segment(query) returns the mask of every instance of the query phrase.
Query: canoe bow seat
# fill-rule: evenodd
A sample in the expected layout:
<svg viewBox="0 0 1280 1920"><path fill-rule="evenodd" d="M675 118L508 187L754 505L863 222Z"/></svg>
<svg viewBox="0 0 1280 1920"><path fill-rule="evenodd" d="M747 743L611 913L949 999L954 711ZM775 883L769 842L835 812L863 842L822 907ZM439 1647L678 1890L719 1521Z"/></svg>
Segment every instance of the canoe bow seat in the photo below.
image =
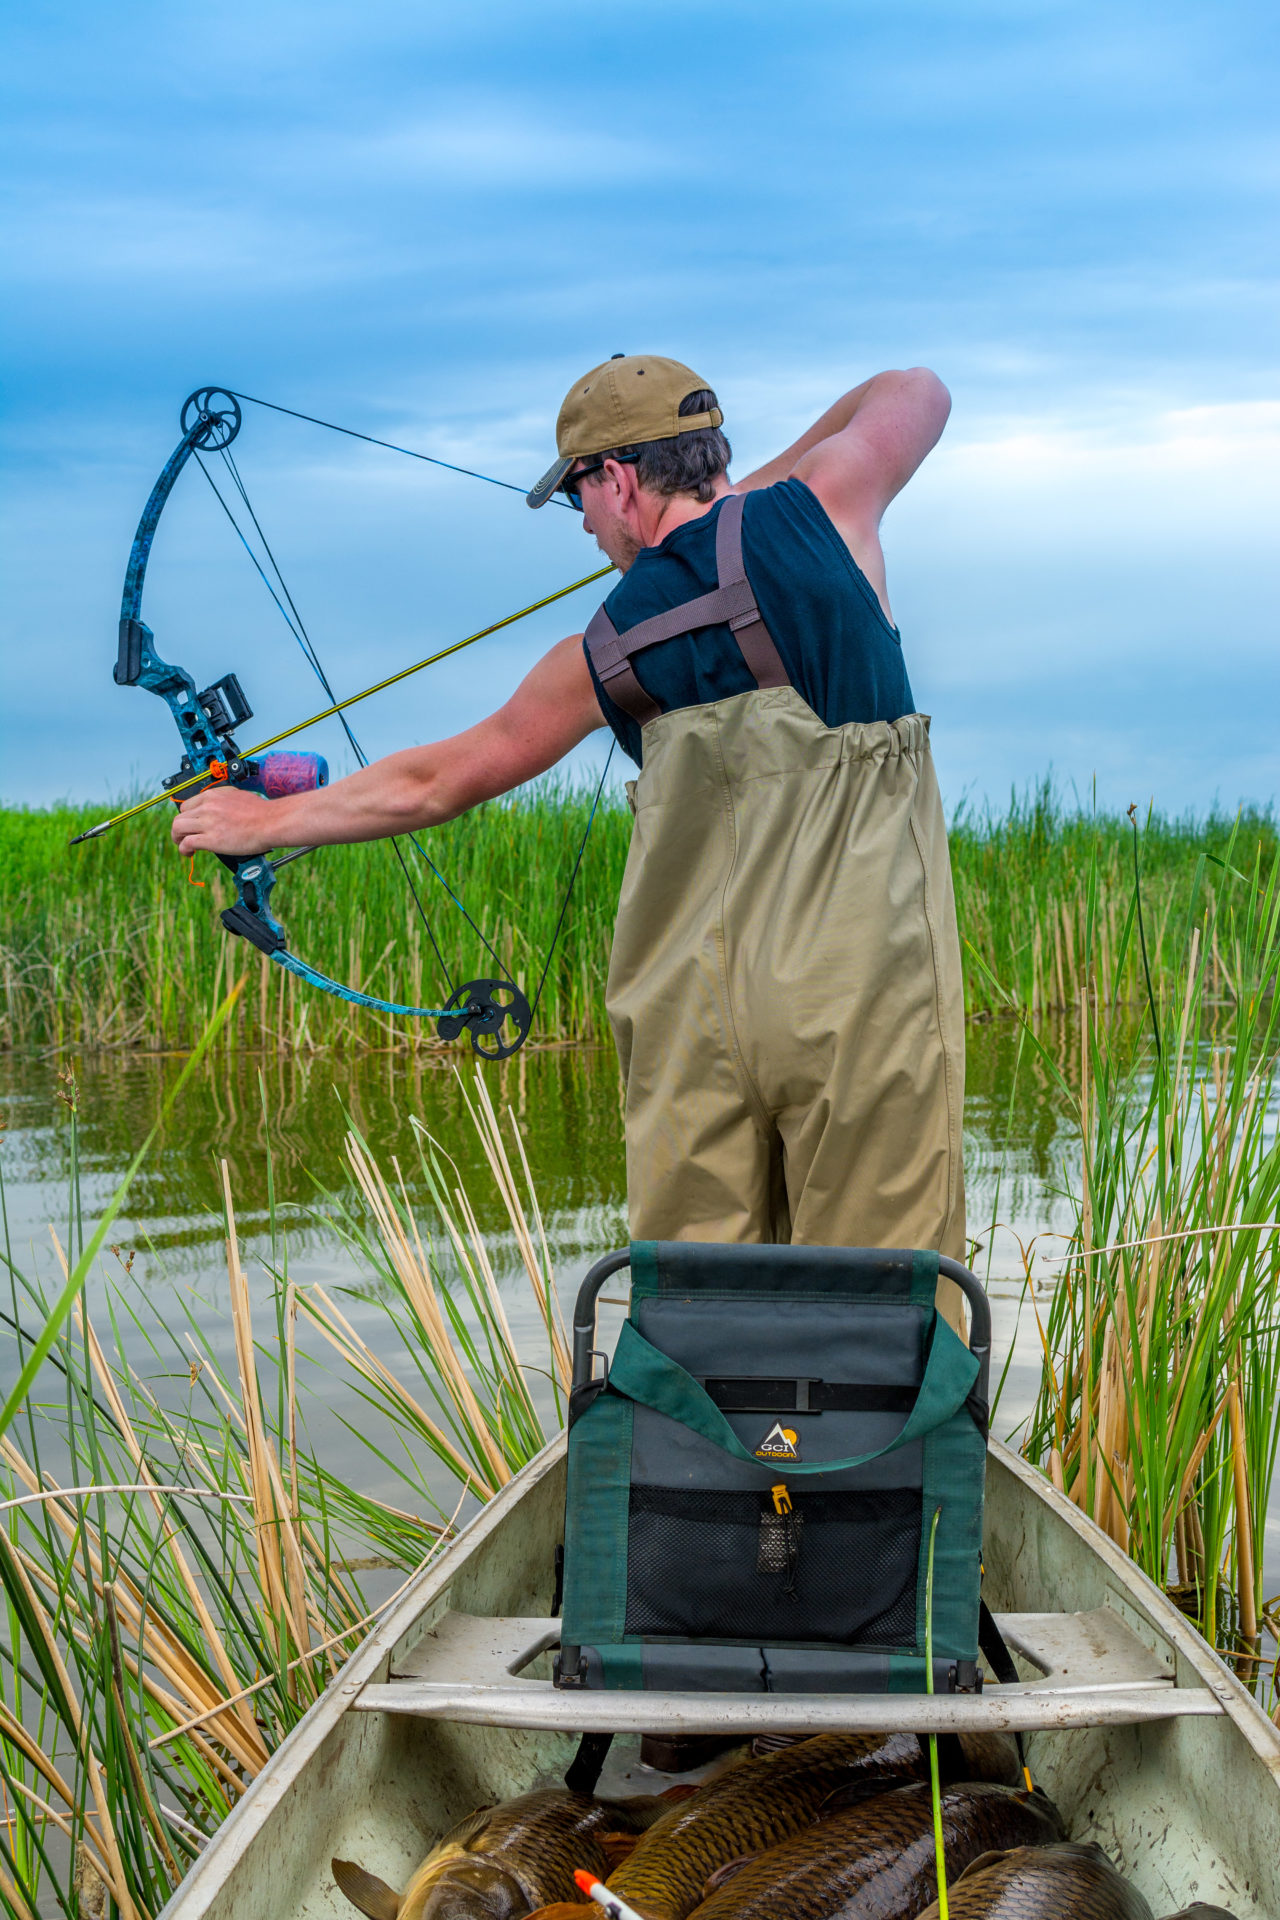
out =
<svg viewBox="0 0 1280 1920"><path fill-rule="evenodd" d="M564 1732L710 1734L901 1728L905 1731L1023 1730L1128 1724L1223 1712L1212 1687L1179 1685L1174 1648L1116 1588L1080 1612L999 1612L994 1618L1012 1658L998 1686L979 1660L977 1621L991 1316L980 1283L956 1262L911 1252L646 1242L597 1261L578 1293L568 1447L563 1618L488 1613L446 1592L431 1629L392 1655L386 1678L353 1689L352 1710ZM631 1266L631 1311L611 1359L596 1348L596 1300L606 1279ZM933 1309L939 1271L964 1288L972 1318L968 1349ZM926 1692L924 1611L929 1539L934 1547L933 1693ZM472 1523L488 1526L518 1480Z"/></svg>

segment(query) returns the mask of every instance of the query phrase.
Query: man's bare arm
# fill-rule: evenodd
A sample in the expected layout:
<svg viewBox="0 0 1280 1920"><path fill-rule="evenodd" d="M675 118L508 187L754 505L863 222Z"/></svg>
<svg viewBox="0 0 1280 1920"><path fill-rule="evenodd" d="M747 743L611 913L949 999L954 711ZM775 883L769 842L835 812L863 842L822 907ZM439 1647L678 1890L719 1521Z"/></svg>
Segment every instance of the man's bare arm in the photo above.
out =
<svg viewBox="0 0 1280 1920"><path fill-rule="evenodd" d="M843 395L800 437L776 457L734 484L734 491L745 492L797 475L817 490L815 479L857 495L859 508L865 495L877 503L880 515L941 437L950 409L950 397L943 383L926 367L879 373Z"/></svg>
<svg viewBox="0 0 1280 1920"><path fill-rule="evenodd" d="M881 372L844 395L784 452L735 484L734 491L745 492L792 477L802 479L816 495L889 612L879 528L885 510L939 440L950 412L950 397L943 383L926 368Z"/></svg>
<svg viewBox="0 0 1280 1920"><path fill-rule="evenodd" d="M236 790L211 788L184 803L172 827L180 852L256 853L284 846L342 844L372 840L442 824L483 801L506 793L548 769L604 723L583 654L581 634L562 640L543 657L502 707L472 728L443 741L393 753L320 790L271 801Z"/></svg>

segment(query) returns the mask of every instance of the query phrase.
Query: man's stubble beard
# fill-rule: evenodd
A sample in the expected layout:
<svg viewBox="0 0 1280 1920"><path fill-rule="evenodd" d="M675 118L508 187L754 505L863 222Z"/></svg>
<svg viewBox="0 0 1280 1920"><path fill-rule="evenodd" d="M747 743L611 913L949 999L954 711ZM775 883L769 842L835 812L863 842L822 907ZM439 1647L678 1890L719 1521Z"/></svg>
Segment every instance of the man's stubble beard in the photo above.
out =
<svg viewBox="0 0 1280 1920"><path fill-rule="evenodd" d="M606 548L601 538L596 535L596 542L599 552L614 564L620 572L624 573L629 570L643 548L628 529L619 527L611 543L613 550Z"/></svg>

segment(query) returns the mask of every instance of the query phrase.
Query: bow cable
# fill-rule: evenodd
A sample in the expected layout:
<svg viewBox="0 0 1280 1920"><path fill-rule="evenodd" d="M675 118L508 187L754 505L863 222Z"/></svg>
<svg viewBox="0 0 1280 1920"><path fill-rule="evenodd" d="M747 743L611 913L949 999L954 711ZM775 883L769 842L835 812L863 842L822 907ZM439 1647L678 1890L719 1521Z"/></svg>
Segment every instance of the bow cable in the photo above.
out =
<svg viewBox="0 0 1280 1920"><path fill-rule="evenodd" d="M295 601L261 525L229 446L218 450L257 533L281 591L277 592L198 451L194 457L236 534L304 655L331 701L337 699ZM390 836L389 845L398 863L431 946L451 993L456 986L396 837ZM414 834L407 836L496 964L501 967L499 956ZM368 760L344 712L337 717L360 767L368 766Z"/></svg>

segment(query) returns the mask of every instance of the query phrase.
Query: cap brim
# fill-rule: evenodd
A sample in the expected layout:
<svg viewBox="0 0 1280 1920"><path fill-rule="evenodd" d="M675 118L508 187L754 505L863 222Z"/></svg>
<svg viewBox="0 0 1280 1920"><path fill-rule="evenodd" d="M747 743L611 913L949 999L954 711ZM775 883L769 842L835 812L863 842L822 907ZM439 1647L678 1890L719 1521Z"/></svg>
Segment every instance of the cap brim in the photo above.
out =
<svg viewBox="0 0 1280 1920"><path fill-rule="evenodd" d="M565 457L559 457L526 495L526 504L533 509L537 509L547 504L559 487L573 465L577 456L572 455Z"/></svg>

